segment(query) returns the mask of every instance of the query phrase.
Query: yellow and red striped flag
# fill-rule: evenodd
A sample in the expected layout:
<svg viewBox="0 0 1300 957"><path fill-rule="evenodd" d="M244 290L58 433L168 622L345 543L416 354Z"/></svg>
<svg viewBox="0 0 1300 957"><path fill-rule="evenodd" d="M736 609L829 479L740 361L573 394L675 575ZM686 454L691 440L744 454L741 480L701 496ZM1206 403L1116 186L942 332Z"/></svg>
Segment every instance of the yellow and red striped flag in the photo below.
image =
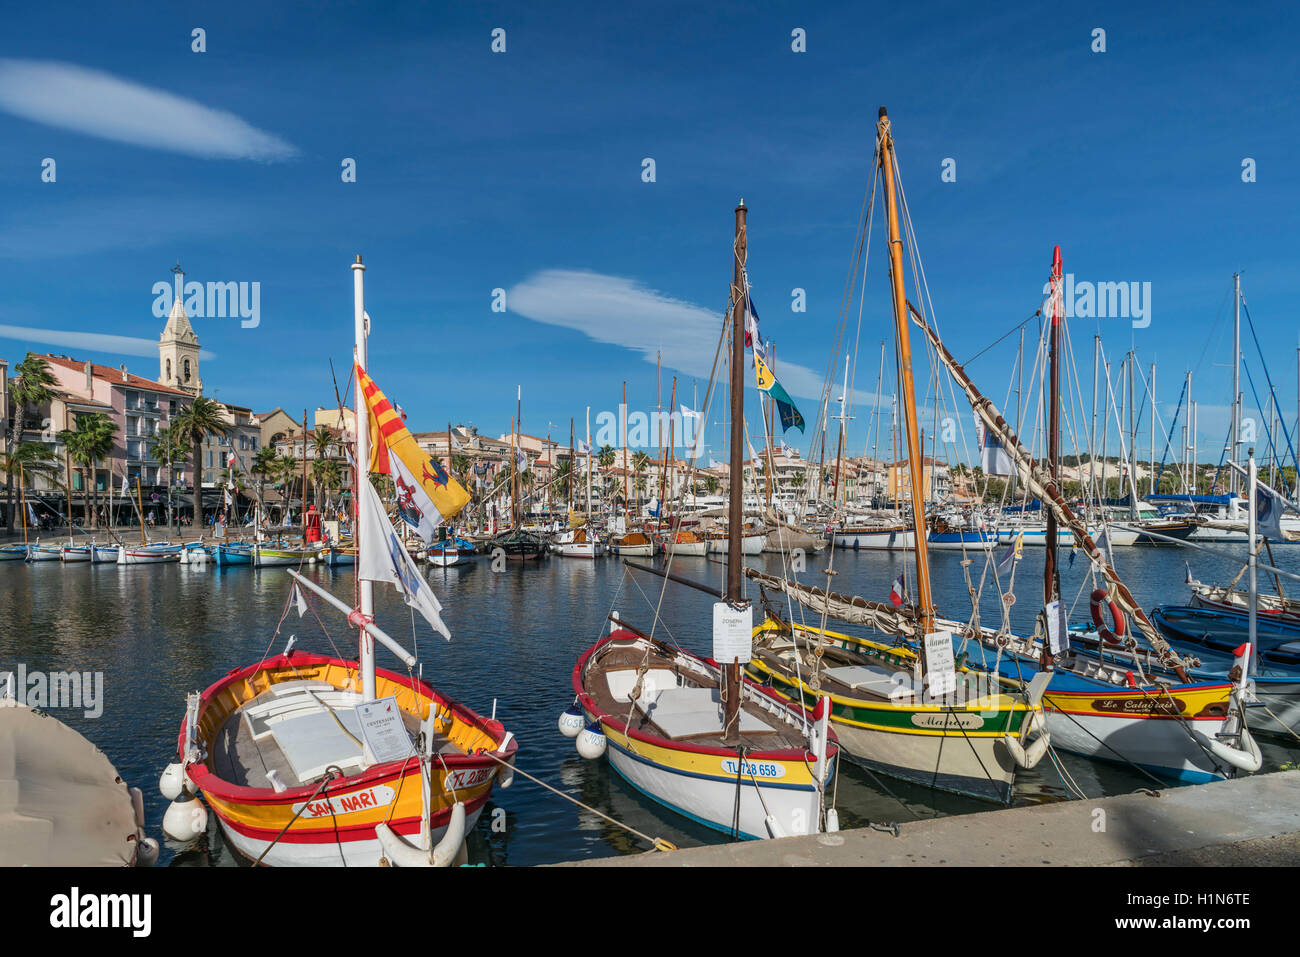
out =
<svg viewBox="0 0 1300 957"><path fill-rule="evenodd" d="M358 366L356 372L368 410L370 445L369 471L392 475L397 489L399 515L429 543L439 524L450 520L470 501L470 495L448 472L420 447L404 423L401 414L367 374Z"/></svg>

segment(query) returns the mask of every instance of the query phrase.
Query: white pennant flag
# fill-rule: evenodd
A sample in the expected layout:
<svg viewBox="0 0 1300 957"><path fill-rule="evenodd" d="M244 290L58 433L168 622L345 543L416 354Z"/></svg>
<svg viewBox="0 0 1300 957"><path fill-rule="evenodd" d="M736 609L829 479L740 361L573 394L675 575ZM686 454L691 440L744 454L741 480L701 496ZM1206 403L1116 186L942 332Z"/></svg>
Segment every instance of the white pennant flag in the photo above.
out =
<svg viewBox="0 0 1300 957"><path fill-rule="evenodd" d="M365 510L366 521L362 525L358 578L379 582L390 582L403 596L406 603L421 614L435 630L449 640L452 635L440 616L442 606L423 577L417 564L406 551L388 519L377 492L370 481L364 479L361 484L361 499L360 508Z"/></svg>
<svg viewBox="0 0 1300 957"><path fill-rule="evenodd" d="M291 603L296 607L299 617L302 618L305 614L307 610L307 603L296 581L293 585L290 598Z"/></svg>

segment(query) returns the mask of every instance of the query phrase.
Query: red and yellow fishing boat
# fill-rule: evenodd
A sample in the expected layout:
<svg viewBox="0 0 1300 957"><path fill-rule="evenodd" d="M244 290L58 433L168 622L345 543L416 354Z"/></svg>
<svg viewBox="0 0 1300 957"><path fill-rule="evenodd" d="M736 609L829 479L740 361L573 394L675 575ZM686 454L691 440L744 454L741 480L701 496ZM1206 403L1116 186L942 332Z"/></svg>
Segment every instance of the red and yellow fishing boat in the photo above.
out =
<svg viewBox="0 0 1300 957"><path fill-rule="evenodd" d="M468 494L418 446L393 407L366 372L366 326L360 256L353 267L356 344L356 542L357 608L295 571L284 611L306 611L305 589L343 613L357 633L360 655L354 660L294 650L295 638L281 655L231 671L201 694L190 694L180 731L178 761L165 770L159 787L172 802L164 818L164 832L175 841L193 839L206 831L205 799L230 844L247 859L270 865L356 865L446 866L461 858L465 833L478 819L496 781L509 785L518 744L498 720L477 715L417 678L416 659L374 623L374 581L388 582L440 633L450 639L439 603L393 527L368 472L389 473L399 492L399 516L428 546L440 523L450 520L468 500ZM406 676L376 667L376 642L388 648L406 669Z"/></svg>

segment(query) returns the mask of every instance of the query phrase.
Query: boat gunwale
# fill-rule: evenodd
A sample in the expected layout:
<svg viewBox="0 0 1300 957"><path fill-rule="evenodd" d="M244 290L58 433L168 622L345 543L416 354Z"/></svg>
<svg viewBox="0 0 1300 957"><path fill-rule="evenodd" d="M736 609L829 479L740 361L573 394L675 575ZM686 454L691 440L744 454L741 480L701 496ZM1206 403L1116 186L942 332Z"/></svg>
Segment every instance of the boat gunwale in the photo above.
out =
<svg viewBox="0 0 1300 957"><path fill-rule="evenodd" d="M595 715L596 719L611 726L626 738L665 749L723 757L734 757L737 753L735 748L691 744L681 740L630 729L623 720L603 710L587 691L583 682L588 663L594 664L593 655L601 649L617 641L632 642L647 640L661 651L682 655L713 668L721 668L714 660L677 649L670 649L656 641L645 639L627 630L621 629L604 636L581 655L574 667L572 681L575 693L587 713ZM760 693L785 712L798 711L810 724L815 720L812 711L800 704L786 699L744 675L742 669L742 681L752 691ZM772 749L746 752L745 759L751 761L763 759L808 762L812 757L812 753L807 747ZM839 743L831 729L827 749L827 761L838 755Z"/></svg>
<svg viewBox="0 0 1300 957"><path fill-rule="evenodd" d="M308 798L320 788L320 782L287 788L282 791L234 784L219 776L207 763L210 758L186 765L185 772L195 786L221 800L246 804L282 804ZM286 667L340 665L350 672L359 668L355 661L310 652L294 651L232 670L201 693L197 714L200 720L219 694L231 685L259 672ZM376 668L377 677L393 682L446 708L467 724L499 741L507 732L502 722L481 716L464 705L439 693L420 678L404 676L386 669ZM420 771L408 758L375 764L356 773L337 779L322 789L321 794L372 786L392 777ZM518 739L512 735L504 751L481 752L459 755L439 755L440 763L448 769L502 766L486 754L496 754L509 764L518 751ZM184 761L188 715L182 720L178 737L178 756Z"/></svg>

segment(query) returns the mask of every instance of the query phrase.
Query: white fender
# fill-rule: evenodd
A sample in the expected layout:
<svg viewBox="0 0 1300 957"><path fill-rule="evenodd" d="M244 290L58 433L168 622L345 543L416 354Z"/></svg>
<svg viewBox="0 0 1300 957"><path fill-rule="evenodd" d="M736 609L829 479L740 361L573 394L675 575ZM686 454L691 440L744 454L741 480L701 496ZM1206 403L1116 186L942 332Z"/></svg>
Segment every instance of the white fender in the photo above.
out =
<svg viewBox="0 0 1300 957"><path fill-rule="evenodd" d="M460 853L464 842L466 827L466 812L464 802L457 802L452 808L445 835L431 851L417 848L391 830L386 823L376 824L375 831L384 856L391 865L401 867L449 867Z"/></svg>
<svg viewBox="0 0 1300 957"><path fill-rule="evenodd" d="M1235 748L1194 728L1193 733L1199 742L1217 757L1237 769L1250 773L1258 771L1262 765L1262 755L1248 728L1243 725L1240 735L1240 741L1244 748Z"/></svg>
<svg viewBox="0 0 1300 957"><path fill-rule="evenodd" d="M1018 739L1010 734L1004 735L1003 741L1017 766L1027 770L1036 766L1045 754L1050 743L1050 736L1041 718L1041 711L1034 710L1024 722ZM1036 728L1039 732L1037 737L1026 747L1025 742Z"/></svg>

